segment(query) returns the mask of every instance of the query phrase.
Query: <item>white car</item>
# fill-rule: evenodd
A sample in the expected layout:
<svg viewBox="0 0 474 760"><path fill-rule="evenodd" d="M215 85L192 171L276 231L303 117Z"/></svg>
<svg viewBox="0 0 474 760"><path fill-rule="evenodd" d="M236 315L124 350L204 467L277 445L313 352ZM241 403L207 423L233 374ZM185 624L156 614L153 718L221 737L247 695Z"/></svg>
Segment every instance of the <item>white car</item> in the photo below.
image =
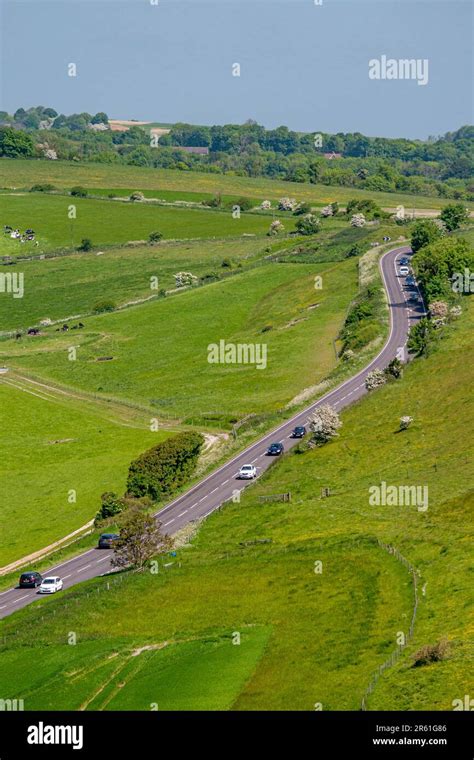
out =
<svg viewBox="0 0 474 760"><path fill-rule="evenodd" d="M409 267L405 265L401 265L403 266L400 266L399 271L401 276L405 276L409 275L410 271Z"/></svg>
<svg viewBox="0 0 474 760"><path fill-rule="evenodd" d="M55 593L63 588L63 582L61 578L56 576L51 576L43 579L39 588L38 593L49 594Z"/></svg>
<svg viewBox="0 0 474 760"><path fill-rule="evenodd" d="M254 479L257 475L257 471L254 465L249 464L247 465L243 465L240 469L238 475L238 479Z"/></svg>

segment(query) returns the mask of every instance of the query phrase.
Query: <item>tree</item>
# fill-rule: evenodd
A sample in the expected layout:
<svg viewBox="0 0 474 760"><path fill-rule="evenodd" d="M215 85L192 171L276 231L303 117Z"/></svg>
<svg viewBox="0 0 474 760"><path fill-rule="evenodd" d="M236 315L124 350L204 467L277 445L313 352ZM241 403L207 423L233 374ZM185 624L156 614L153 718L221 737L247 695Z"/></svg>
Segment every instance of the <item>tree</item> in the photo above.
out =
<svg viewBox="0 0 474 760"><path fill-rule="evenodd" d="M404 430L408 429L408 428L413 421L413 417L406 415L400 418L399 424L399 428L400 430Z"/></svg>
<svg viewBox="0 0 474 760"><path fill-rule="evenodd" d="M144 194L140 191L135 191L129 196L129 200L133 202L142 202L146 199L145 198Z"/></svg>
<svg viewBox="0 0 474 760"><path fill-rule="evenodd" d="M34 143L30 135L22 131L6 127L0 128L0 155L9 158L29 157L34 155Z"/></svg>
<svg viewBox="0 0 474 760"><path fill-rule="evenodd" d="M163 237L163 233L159 231L153 231L149 234L148 239L149 244L154 244L159 242Z"/></svg>
<svg viewBox="0 0 474 760"><path fill-rule="evenodd" d="M312 235L317 233L320 229L320 224L319 220L315 215L311 214L307 214L300 218L299 218L296 224L296 231L301 235Z"/></svg>
<svg viewBox="0 0 474 760"><path fill-rule="evenodd" d="M270 226L269 230L267 234L270 236L274 236L284 231L284 226L280 220L274 220L270 225Z"/></svg>
<svg viewBox="0 0 474 760"><path fill-rule="evenodd" d="M110 312L116 310L116 303L111 299L103 299L96 302L93 307L93 312L98 313Z"/></svg>
<svg viewBox="0 0 474 760"><path fill-rule="evenodd" d="M365 386L368 391L373 390L385 384L386 382L386 376L383 370L375 369L367 374L365 381Z"/></svg>
<svg viewBox="0 0 474 760"><path fill-rule="evenodd" d="M87 193L88 194L86 189L80 186L76 186L72 188L70 192L71 196L82 197L87 197Z"/></svg>
<svg viewBox="0 0 474 760"><path fill-rule="evenodd" d="M423 318L411 327L407 345L409 351L419 356L425 355L427 352L432 338L433 330L430 320Z"/></svg>
<svg viewBox="0 0 474 760"><path fill-rule="evenodd" d="M138 569L143 569L149 562L151 558L157 554L169 551L173 545L170 537L161 532L161 525L154 517L135 508L121 526L119 538L114 542L112 562L113 567L118 568L132 567Z"/></svg>
<svg viewBox="0 0 474 760"><path fill-rule="evenodd" d="M350 222L351 226L358 228L363 227L365 226L366 222L366 221L365 217L363 213L355 213L351 218Z"/></svg>
<svg viewBox="0 0 474 760"><path fill-rule="evenodd" d="M449 204L442 209L439 217L443 222L449 232L453 231L459 228L469 217L469 210L461 204Z"/></svg>
<svg viewBox="0 0 474 760"><path fill-rule="evenodd" d="M310 416L309 427L313 435L313 440L318 443L325 443L338 435L338 430L342 425L337 412L333 407L328 404L324 404L316 409Z"/></svg>
<svg viewBox="0 0 474 760"><path fill-rule="evenodd" d="M354 257L362 254L363 252L363 247L360 243L356 243L347 251L346 256L346 258Z"/></svg>
<svg viewBox="0 0 474 760"><path fill-rule="evenodd" d="M397 358L393 358L384 370L384 373L388 379L400 379L403 374L403 363Z"/></svg>
<svg viewBox="0 0 474 760"><path fill-rule="evenodd" d="M95 124L102 123L107 125L109 121L107 114L103 112L98 112L96 115L91 118L90 122L91 124Z"/></svg>
<svg viewBox="0 0 474 760"><path fill-rule="evenodd" d="M434 242L442 237L442 231L436 223L432 220L428 220L421 220L415 223L412 230L411 239L411 246L414 254L424 246Z"/></svg>

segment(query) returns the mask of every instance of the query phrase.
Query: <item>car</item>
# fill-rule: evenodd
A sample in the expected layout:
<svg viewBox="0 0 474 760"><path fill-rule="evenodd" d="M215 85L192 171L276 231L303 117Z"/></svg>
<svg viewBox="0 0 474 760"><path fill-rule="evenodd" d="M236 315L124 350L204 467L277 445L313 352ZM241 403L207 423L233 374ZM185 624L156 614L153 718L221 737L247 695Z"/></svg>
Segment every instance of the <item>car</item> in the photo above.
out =
<svg viewBox="0 0 474 760"><path fill-rule="evenodd" d="M409 275L410 271L408 266L400 266L399 272L401 276L405 276Z"/></svg>
<svg viewBox="0 0 474 760"><path fill-rule="evenodd" d="M280 442L273 442L268 448L266 453L273 456L282 454L284 450L284 445Z"/></svg>
<svg viewBox="0 0 474 760"><path fill-rule="evenodd" d="M404 256L399 260L399 264L402 265L407 265L409 264L409 260L408 257Z"/></svg>
<svg viewBox="0 0 474 760"><path fill-rule="evenodd" d="M50 594L55 593L63 588L63 582L61 578L57 576L50 576L43 579L39 588L39 593L44 594Z"/></svg>
<svg viewBox="0 0 474 760"><path fill-rule="evenodd" d="M240 479L252 479L256 478L257 474L256 467L251 464L246 464L241 467L237 477Z"/></svg>
<svg viewBox="0 0 474 760"><path fill-rule="evenodd" d="M292 437L295 438L301 438L305 436L306 432L307 432L305 427L303 426L296 426L292 432Z"/></svg>
<svg viewBox="0 0 474 760"><path fill-rule="evenodd" d="M98 543L98 549L108 549L113 548L114 543L119 538L119 534L109 533L105 533L100 535Z"/></svg>
<svg viewBox="0 0 474 760"><path fill-rule="evenodd" d="M34 588L40 585L43 579L39 572L33 571L27 571L22 573L19 580L19 588Z"/></svg>
<svg viewBox="0 0 474 760"><path fill-rule="evenodd" d="M416 281L413 275L409 275L408 277L407 275L406 281L407 285L411 285L412 286L416 284Z"/></svg>

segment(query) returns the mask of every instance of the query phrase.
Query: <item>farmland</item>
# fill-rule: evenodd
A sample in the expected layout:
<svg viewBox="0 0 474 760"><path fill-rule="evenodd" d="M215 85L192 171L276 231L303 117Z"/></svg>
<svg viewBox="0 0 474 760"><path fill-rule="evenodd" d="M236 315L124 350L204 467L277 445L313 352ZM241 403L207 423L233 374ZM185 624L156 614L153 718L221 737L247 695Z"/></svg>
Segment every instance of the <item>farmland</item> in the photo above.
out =
<svg viewBox="0 0 474 760"><path fill-rule="evenodd" d="M180 192L184 194L181 198L195 199L195 194L203 193L203 199L218 192L228 196L247 196L261 201L265 199L276 200L284 195L322 205L337 200L342 203L352 198L374 198L381 206L393 207L401 203L409 210L413 208L441 208L446 202L441 198L420 196L403 193L382 193L349 188L270 180L265 178L255 178L150 168L145 167L121 166L60 161L51 162L28 160L0 160L0 187L15 189L29 188L35 183L49 183L60 189L67 189L79 185L89 189L95 188L102 189L109 188L148 191L146 190ZM466 204L472 208L473 204Z"/></svg>
<svg viewBox="0 0 474 760"><path fill-rule="evenodd" d="M471 372L466 358L472 335L472 307L463 301L463 314L429 356L410 365L401 381L387 385L344 412L339 438L322 448L288 455L244 494L240 504L230 504L206 521L190 545L179 550L175 564L157 573L129 574L108 589L104 578L73 588L57 600L45 600L2 622L2 680L9 697L25 697L25 709L54 702L55 709L152 709L151 702L179 709L218 705L235 709L313 710L316 702L326 710L359 710L362 695L375 670L395 647L398 631L407 631L413 608L412 578L401 563L378 544L377 539L394 546L418 568L421 593L414 634L397 664L384 672L369 699L369 709L400 710L450 710L453 699L467 693L466 665L472 658L472 602L470 598L470 511L472 507L472 453L467 445L466 421L472 418ZM383 480L392 483L425 483L429 489L429 508L425 513L408 506L370 506L368 487ZM444 638L449 642L449 655L445 660L413 668L413 654L421 647ZM292 491L292 503L259 503L258 495ZM407 432L395 434L401 414L411 414L415 420ZM223 675L216 695L214 681L209 678L213 661ZM79 641L73 649L64 643L64 631L76 631ZM197 697L191 674L200 668L200 692ZM330 499L320 498L323 485L331 487ZM109 689L95 700L96 693L112 678ZM231 641L236 631L242 636L238 647ZM162 686L153 686L149 666ZM29 667L36 654L42 667ZM125 683L123 694L118 695L117 682ZM36 630L33 647L27 632ZM322 562L322 573L314 572L317 561ZM181 682L179 696L171 684ZM433 408L444 410L433 417Z"/></svg>

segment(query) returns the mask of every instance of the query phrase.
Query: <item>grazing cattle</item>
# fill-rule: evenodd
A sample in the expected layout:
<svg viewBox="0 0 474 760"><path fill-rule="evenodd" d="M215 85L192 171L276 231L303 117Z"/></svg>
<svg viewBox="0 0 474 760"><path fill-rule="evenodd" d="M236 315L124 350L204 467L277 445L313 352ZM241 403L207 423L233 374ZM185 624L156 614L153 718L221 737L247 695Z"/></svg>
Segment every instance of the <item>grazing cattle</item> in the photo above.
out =
<svg viewBox="0 0 474 760"><path fill-rule="evenodd" d="M17 341L18 340L22 338L22 334L18 332L18 334L17 332L15 337Z"/></svg>
<svg viewBox="0 0 474 760"><path fill-rule="evenodd" d="M34 328L29 328L27 334L30 335L38 335L40 331L38 329Z"/></svg>
<svg viewBox="0 0 474 760"><path fill-rule="evenodd" d="M80 323L79 321L78 326L80 329L84 328L84 325L81 321Z"/></svg>
<svg viewBox="0 0 474 760"><path fill-rule="evenodd" d="M67 331L69 330L69 326L68 324L64 324L61 329L63 330L61 331Z"/></svg>

